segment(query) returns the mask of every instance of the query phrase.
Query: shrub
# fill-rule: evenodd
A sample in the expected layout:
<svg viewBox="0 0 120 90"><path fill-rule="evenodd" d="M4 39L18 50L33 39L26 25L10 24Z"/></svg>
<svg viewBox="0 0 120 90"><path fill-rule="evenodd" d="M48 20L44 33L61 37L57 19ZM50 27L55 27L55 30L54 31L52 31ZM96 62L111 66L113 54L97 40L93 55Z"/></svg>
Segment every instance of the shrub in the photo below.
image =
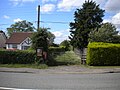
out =
<svg viewBox="0 0 120 90"><path fill-rule="evenodd" d="M35 52L31 51L10 51L4 50L0 50L0 63L3 64L29 64L34 63L35 57Z"/></svg>
<svg viewBox="0 0 120 90"><path fill-rule="evenodd" d="M59 55L53 59L57 60L56 61L58 65L71 65L80 64L80 57L76 55L73 51L66 51L64 54L60 55Z"/></svg>
<svg viewBox="0 0 120 90"><path fill-rule="evenodd" d="M87 60L87 64L90 65L120 65L120 44L114 44L108 43L104 43L100 42L102 43L98 42L100 43L90 43L88 46Z"/></svg>

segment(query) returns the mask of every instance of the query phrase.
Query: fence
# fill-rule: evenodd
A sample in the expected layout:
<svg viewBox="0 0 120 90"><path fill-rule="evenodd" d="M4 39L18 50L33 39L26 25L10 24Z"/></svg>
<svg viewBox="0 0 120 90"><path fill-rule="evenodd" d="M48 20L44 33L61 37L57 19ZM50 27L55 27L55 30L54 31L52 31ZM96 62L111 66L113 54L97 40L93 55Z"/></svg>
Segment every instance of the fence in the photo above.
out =
<svg viewBox="0 0 120 90"><path fill-rule="evenodd" d="M83 48L82 50L77 48L75 48L74 51L79 57L80 55L81 60L81 64L86 64L86 60L87 52L87 48Z"/></svg>

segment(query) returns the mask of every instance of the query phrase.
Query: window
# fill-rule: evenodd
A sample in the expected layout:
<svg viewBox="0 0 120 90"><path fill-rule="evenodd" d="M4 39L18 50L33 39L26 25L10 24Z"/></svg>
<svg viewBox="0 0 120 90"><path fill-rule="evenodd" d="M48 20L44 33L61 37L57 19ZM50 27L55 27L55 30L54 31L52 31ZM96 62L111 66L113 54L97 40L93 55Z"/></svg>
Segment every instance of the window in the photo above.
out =
<svg viewBox="0 0 120 90"><path fill-rule="evenodd" d="M22 46L22 50L26 50L31 46Z"/></svg>
<svg viewBox="0 0 120 90"><path fill-rule="evenodd" d="M8 44L8 48L10 48L10 44Z"/></svg>
<svg viewBox="0 0 120 90"><path fill-rule="evenodd" d="M17 50L17 44L12 44L12 48L16 48Z"/></svg>

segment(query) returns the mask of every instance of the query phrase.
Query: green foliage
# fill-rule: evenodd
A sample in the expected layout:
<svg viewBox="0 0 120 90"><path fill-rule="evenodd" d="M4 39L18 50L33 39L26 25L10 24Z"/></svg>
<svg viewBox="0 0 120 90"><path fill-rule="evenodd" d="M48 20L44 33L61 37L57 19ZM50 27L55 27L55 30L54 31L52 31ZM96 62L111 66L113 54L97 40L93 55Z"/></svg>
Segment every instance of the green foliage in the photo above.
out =
<svg viewBox="0 0 120 90"><path fill-rule="evenodd" d="M49 52L51 53L60 52L58 53L62 52L65 52L65 47L49 47Z"/></svg>
<svg viewBox="0 0 120 90"><path fill-rule="evenodd" d="M41 28L36 32L34 33L31 39L32 39L32 48L36 50L37 48L42 47L43 47L44 51L47 51L48 49L48 38L47 40L48 36L47 29L45 28L41 29Z"/></svg>
<svg viewBox="0 0 120 90"><path fill-rule="evenodd" d="M92 42L108 42L106 43L117 42L115 40L118 38L114 39L114 36L118 34L118 30L117 32L116 29L114 25L110 23L105 23L103 24L102 24L100 28L97 30L96 29L89 34L89 41Z"/></svg>
<svg viewBox="0 0 120 90"><path fill-rule="evenodd" d="M90 43L88 46L87 60L87 64L90 65L94 65L92 66L96 65L94 66L101 65L99 66L108 65L120 65L120 44L116 44L106 43Z"/></svg>
<svg viewBox="0 0 120 90"><path fill-rule="evenodd" d="M71 65L80 64L80 57L76 55L73 51L68 51L64 53L64 54L56 56L54 59L55 59L58 65Z"/></svg>
<svg viewBox="0 0 120 90"><path fill-rule="evenodd" d="M41 64L39 65L33 64L0 64L0 67L15 68L30 68L43 69L47 69L49 67L45 64ZM25 72L26 72L26 71L25 70Z"/></svg>
<svg viewBox="0 0 120 90"><path fill-rule="evenodd" d="M112 43L119 43L120 45L120 35L114 35L113 38Z"/></svg>
<svg viewBox="0 0 120 90"><path fill-rule="evenodd" d="M32 25L34 24L25 20L22 21L16 22L14 23L16 24L12 24L8 29L7 27L7 32L9 36L14 32L33 32L35 29L36 28Z"/></svg>
<svg viewBox="0 0 120 90"><path fill-rule="evenodd" d="M70 33L71 31L70 37L69 37L71 41L70 41L72 46L75 47L79 48L83 48L87 47L88 43L88 40L89 36L88 36L90 32L96 28L98 28L100 25L102 21L102 18L104 15L103 16L104 10L100 9L98 4L97 6L96 3L91 0L92 1L87 0L89 1L85 1L85 3L83 4L81 9L77 9L74 14L74 22L70 23L71 30Z"/></svg>
<svg viewBox="0 0 120 90"><path fill-rule="evenodd" d="M66 53L65 48L66 47L53 47L49 48L49 59L47 65L52 66L65 65L69 65L80 64L80 58L76 55L75 54L73 51L67 51Z"/></svg>
<svg viewBox="0 0 120 90"><path fill-rule="evenodd" d="M68 40L64 40L64 41L60 43L60 46L64 46L66 51L69 51L70 49L70 42Z"/></svg>
<svg viewBox="0 0 120 90"><path fill-rule="evenodd" d="M31 51L27 52L29 51L12 51L0 50L0 63L3 64L31 64L35 62L35 52Z"/></svg>

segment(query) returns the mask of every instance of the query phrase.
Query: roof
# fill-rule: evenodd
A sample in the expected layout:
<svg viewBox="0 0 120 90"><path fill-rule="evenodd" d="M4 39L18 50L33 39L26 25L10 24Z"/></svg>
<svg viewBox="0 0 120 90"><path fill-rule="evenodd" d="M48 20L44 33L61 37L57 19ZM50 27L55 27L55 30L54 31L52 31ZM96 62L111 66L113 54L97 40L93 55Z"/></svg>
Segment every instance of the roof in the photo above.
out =
<svg viewBox="0 0 120 90"><path fill-rule="evenodd" d="M19 44L24 41L27 37L31 37L32 33L33 32L16 32L12 34L9 39L6 40L6 44Z"/></svg>

